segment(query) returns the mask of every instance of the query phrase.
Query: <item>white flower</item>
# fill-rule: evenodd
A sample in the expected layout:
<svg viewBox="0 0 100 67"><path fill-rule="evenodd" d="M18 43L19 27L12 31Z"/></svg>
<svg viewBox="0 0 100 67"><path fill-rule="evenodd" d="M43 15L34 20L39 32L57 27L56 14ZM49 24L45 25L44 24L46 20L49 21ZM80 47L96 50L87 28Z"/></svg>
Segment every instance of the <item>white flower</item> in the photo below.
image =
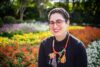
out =
<svg viewBox="0 0 100 67"><path fill-rule="evenodd" d="M87 51L88 61L88 67L100 67L100 40L95 40L97 41L92 42L88 47L86 50Z"/></svg>

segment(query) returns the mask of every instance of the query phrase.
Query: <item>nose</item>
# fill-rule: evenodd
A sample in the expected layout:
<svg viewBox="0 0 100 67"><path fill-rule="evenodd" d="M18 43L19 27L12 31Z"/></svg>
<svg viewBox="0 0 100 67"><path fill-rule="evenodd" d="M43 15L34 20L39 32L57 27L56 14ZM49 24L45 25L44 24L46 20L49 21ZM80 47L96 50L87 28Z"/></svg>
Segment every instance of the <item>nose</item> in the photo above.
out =
<svg viewBox="0 0 100 67"><path fill-rule="evenodd" d="M58 28L57 23L54 23L53 27L56 28L57 26Z"/></svg>

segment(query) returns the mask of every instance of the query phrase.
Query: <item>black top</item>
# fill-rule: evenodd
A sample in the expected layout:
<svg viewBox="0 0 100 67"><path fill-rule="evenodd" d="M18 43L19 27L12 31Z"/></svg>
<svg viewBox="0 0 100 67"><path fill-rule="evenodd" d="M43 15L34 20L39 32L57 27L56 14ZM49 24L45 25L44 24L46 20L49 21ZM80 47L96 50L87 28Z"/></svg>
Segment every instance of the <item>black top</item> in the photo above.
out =
<svg viewBox="0 0 100 67"><path fill-rule="evenodd" d="M87 58L86 51L84 47L84 44L79 40L72 35L70 34L68 43L68 47L66 49L66 55L67 53L66 58L66 63L62 64L64 63L57 63L57 67L87 67ZM61 41L57 41L53 36L51 37L50 37L43 41L40 46L38 60L38 67L52 67L50 63L49 65L49 60L50 60L49 56L50 55L48 54L53 52L52 47L53 37L55 40L55 47L54 47L56 51L61 51L64 47L66 43L67 39L68 36L65 36L67 37L63 40Z"/></svg>

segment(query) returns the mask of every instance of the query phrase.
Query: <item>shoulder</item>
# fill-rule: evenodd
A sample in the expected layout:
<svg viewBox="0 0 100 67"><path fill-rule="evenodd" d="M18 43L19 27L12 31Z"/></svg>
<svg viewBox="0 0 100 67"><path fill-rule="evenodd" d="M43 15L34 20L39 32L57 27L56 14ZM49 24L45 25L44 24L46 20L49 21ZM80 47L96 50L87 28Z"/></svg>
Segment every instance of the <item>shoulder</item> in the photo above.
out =
<svg viewBox="0 0 100 67"><path fill-rule="evenodd" d="M74 36L72 35L70 35L70 39L72 48L73 48L76 55L82 54L86 54L86 50L83 42Z"/></svg>
<svg viewBox="0 0 100 67"><path fill-rule="evenodd" d="M84 43L73 35L71 34L70 33L70 38L71 44L75 44L73 45L80 47L84 47Z"/></svg>
<svg viewBox="0 0 100 67"><path fill-rule="evenodd" d="M51 43L53 39L53 36L52 36L50 37L49 37L42 41L40 45L43 45L44 46Z"/></svg>

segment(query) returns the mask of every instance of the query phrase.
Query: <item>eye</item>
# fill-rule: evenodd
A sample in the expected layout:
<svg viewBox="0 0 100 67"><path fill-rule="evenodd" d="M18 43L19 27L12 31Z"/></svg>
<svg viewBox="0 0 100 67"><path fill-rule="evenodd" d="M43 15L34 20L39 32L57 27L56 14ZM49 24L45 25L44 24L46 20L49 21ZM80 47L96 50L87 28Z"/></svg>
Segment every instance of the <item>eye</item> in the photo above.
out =
<svg viewBox="0 0 100 67"><path fill-rule="evenodd" d="M62 21L57 21L57 23L62 23Z"/></svg>
<svg viewBox="0 0 100 67"><path fill-rule="evenodd" d="M52 21L50 21L49 24L54 24L54 22Z"/></svg>
<svg viewBox="0 0 100 67"><path fill-rule="evenodd" d="M60 20L55 21L58 23L56 24L60 24L64 21Z"/></svg>

